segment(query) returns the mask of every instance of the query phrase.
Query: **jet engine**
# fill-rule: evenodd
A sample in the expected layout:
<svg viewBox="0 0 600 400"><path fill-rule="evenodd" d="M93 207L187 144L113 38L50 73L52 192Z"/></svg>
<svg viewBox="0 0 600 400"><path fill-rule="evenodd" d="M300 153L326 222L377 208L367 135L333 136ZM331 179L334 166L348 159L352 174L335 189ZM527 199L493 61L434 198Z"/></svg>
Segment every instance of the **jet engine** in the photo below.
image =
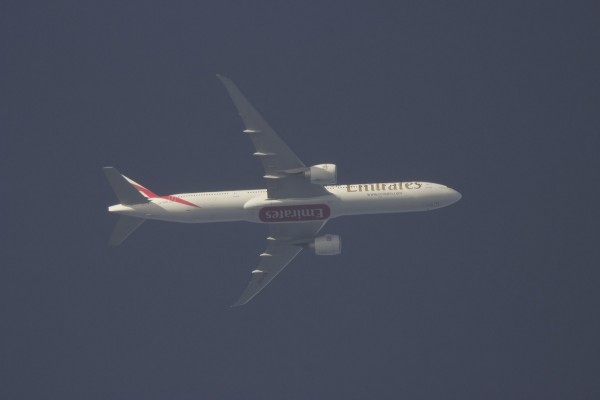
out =
<svg viewBox="0 0 600 400"><path fill-rule="evenodd" d="M316 237L313 242L309 244L309 248L317 255L336 255L341 253L341 239L339 235L335 235L327 234L327 235Z"/></svg>
<svg viewBox="0 0 600 400"><path fill-rule="evenodd" d="M309 179L311 183L324 185L337 183L337 168L335 164L320 164L312 166L305 172L305 176Z"/></svg>

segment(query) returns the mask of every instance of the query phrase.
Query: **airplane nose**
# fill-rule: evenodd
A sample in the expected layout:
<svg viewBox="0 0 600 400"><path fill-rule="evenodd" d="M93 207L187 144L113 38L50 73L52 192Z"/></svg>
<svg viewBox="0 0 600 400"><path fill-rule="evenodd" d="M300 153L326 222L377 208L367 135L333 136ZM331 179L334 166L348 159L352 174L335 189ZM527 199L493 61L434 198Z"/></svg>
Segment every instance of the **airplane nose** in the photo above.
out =
<svg viewBox="0 0 600 400"><path fill-rule="evenodd" d="M462 198L462 195L457 191L453 189L449 188L448 189L450 193L449 196L450 203L448 204L452 204L458 201Z"/></svg>

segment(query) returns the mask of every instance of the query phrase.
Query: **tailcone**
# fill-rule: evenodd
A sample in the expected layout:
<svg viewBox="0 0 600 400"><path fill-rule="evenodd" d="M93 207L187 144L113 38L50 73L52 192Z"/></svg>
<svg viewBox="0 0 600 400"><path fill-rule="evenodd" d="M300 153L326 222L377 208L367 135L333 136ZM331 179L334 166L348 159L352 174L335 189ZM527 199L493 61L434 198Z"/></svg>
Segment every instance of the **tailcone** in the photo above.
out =
<svg viewBox="0 0 600 400"><path fill-rule="evenodd" d="M118 204L116 205L115 205L108 207L108 211L111 213L117 213L119 214L131 212L135 211L130 207L122 204Z"/></svg>

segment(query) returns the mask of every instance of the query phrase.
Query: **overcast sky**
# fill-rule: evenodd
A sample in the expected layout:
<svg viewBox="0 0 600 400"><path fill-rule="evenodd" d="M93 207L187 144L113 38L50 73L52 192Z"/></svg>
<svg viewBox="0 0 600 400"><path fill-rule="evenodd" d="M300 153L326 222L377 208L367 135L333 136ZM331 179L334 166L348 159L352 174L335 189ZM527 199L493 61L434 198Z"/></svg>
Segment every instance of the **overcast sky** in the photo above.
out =
<svg viewBox="0 0 600 400"><path fill-rule="evenodd" d="M100 1L3 2L0 8L0 140L3 205L0 280L0 397L7 399L326 399L566 399L600 399L599 245L600 9L595 1L437 1L351 2L234 1L146 2ZM215 73L229 76L306 164L337 163L340 183L422 180L442 183L461 191L464 199L450 207L426 213L349 217L329 222L324 232L343 236L344 252L335 258L302 254L247 306L229 309L245 287L265 245L266 227L248 223L191 225L147 222L118 249L105 245L117 219L105 209L117 202L100 169L109 164L158 193L261 188L262 172L234 108Z"/></svg>

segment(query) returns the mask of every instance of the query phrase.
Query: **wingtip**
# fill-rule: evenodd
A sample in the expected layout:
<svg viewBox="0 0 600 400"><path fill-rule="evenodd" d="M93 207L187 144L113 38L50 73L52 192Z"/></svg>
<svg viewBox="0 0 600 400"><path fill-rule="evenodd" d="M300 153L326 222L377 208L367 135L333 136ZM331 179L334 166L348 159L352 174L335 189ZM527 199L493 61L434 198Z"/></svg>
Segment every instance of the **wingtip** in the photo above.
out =
<svg viewBox="0 0 600 400"><path fill-rule="evenodd" d="M237 300L235 303L230 306L230 308L234 308L239 307L244 305L249 301L242 301L242 299Z"/></svg>

